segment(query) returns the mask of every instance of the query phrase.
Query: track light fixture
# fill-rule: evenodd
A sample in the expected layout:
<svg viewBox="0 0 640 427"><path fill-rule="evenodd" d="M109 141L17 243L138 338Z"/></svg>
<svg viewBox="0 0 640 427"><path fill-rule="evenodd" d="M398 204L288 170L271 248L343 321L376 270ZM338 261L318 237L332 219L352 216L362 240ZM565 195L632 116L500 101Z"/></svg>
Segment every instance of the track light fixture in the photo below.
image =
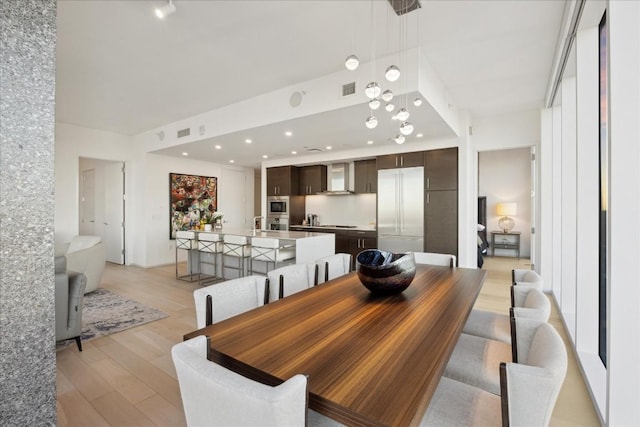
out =
<svg viewBox="0 0 640 427"><path fill-rule="evenodd" d="M167 16L175 12L176 8L173 4L172 0L169 0L168 4L165 5L161 7L155 9L155 13L158 18L163 19Z"/></svg>

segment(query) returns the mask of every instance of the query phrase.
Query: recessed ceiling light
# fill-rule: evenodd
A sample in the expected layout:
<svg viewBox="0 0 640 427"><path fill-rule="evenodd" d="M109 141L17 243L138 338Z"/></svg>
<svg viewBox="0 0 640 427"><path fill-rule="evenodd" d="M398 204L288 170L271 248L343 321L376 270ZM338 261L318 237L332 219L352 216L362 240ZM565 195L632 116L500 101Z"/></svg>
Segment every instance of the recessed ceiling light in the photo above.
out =
<svg viewBox="0 0 640 427"><path fill-rule="evenodd" d="M369 145L372 145L374 143L372 142L374 141L371 140L367 141L368 146Z"/></svg>
<svg viewBox="0 0 640 427"><path fill-rule="evenodd" d="M416 137L421 138L423 137L423 134L422 133L418 133L417 132Z"/></svg>
<svg viewBox="0 0 640 427"><path fill-rule="evenodd" d="M250 144L252 143L252 140L248 138L246 140L245 138L245 143Z"/></svg>
<svg viewBox="0 0 640 427"><path fill-rule="evenodd" d="M182 152L183 157L184 156L188 156L188 153L186 152Z"/></svg>
<svg viewBox="0 0 640 427"><path fill-rule="evenodd" d="M292 155L296 155L298 153L296 151L292 151L291 153Z"/></svg>
<svg viewBox="0 0 640 427"><path fill-rule="evenodd" d="M290 131L285 131L285 135L289 137L292 136L292 132Z"/></svg>
<svg viewBox="0 0 640 427"><path fill-rule="evenodd" d="M229 160L229 163L233 163L236 161L233 160Z"/></svg>
<svg viewBox="0 0 640 427"><path fill-rule="evenodd" d="M214 148L218 150L222 148L220 145L215 145L215 147Z"/></svg>
<svg viewBox="0 0 640 427"><path fill-rule="evenodd" d="M176 8L174 4L173 6L172 0L169 0L168 4L165 5L161 7L155 9L155 13L156 15L159 19L163 19L167 16L175 12Z"/></svg>
<svg viewBox="0 0 640 427"><path fill-rule="evenodd" d="M263 155L262 157L263 159L267 159L268 157L268 155Z"/></svg>
<svg viewBox="0 0 640 427"><path fill-rule="evenodd" d="M332 146L326 146L327 151L328 150L331 150L332 148Z"/></svg>

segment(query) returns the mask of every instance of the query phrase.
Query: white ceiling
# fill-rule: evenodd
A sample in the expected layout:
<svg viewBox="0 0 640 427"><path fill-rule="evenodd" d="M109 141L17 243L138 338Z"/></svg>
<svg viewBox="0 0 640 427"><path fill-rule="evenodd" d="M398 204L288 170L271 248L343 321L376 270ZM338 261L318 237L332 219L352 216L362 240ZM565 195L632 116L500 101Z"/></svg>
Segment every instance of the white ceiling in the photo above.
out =
<svg viewBox="0 0 640 427"><path fill-rule="evenodd" d="M407 15L406 31L400 31L399 20L385 0L197 1L175 0L176 12L161 22L152 11L166 0L132 1L58 0L56 107L57 121L129 135L133 135L271 91L342 70L345 56L355 52L363 63L369 60L372 52L371 18L373 9L376 56L391 54L401 46L411 48L418 46L418 27L420 48L448 90L459 110L467 110L475 118L542 107L564 8L564 1L549 0L447 1L422 0L422 8ZM219 162L234 158L237 164L256 167L266 153L270 159L290 155L291 145L284 145L282 127L295 126L300 148L323 146L330 140L334 150L358 148L372 135L362 124L369 110L363 105L251 130L265 142L262 147L228 143L224 155L211 149L212 144L233 139L234 135L166 150L162 154L179 156L187 149L194 158ZM420 115L412 115L417 129L421 123L426 138L444 136L449 132L431 109L422 107ZM396 132L381 125L375 132ZM400 34L406 34L401 44Z"/></svg>

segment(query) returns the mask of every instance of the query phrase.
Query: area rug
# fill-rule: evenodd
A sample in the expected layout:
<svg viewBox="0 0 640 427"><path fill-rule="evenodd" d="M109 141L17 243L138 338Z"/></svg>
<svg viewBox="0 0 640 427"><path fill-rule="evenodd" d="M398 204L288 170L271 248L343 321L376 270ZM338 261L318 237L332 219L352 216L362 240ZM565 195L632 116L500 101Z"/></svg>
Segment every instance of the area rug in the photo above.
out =
<svg viewBox="0 0 640 427"><path fill-rule="evenodd" d="M83 330L81 336L83 342L99 337L115 333L137 326L167 317L167 314L157 309L149 307L141 303L117 294L105 289L100 288L85 295L83 309ZM72 339L58 342L56 348L60 349L76 342Z"/></svg>

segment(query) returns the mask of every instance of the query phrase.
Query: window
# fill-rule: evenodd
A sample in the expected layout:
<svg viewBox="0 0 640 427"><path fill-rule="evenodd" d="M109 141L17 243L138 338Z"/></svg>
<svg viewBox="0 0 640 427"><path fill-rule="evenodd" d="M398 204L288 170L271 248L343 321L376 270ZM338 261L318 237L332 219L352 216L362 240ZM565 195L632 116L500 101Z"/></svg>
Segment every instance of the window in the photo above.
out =
<svg viewBox="0 0 640 427"><path fill-rule="evenodd" d="M607 89L607 22L605 13L599 25L599 197L600 202L599 223L599 287L598 350L599 356L605 366L607 366L607 242L608 179L608 155L607 102L608 96Z"/></svg>

